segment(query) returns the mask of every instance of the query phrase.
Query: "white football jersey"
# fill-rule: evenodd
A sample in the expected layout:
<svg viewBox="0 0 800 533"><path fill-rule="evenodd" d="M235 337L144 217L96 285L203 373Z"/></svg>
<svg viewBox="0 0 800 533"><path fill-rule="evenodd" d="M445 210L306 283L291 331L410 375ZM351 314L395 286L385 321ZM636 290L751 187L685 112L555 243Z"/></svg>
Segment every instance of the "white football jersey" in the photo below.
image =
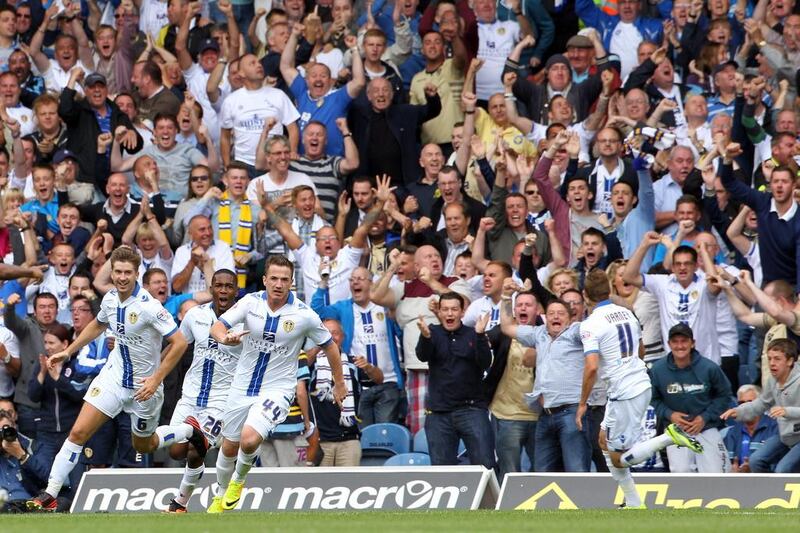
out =
<svg viewBox="0 0 800 533"><path fill-rule="evenodd" d="M115 337L115 345L104 368L104 372L110 372L124 388L133 389L139 385L136 381L151 376L160 365L162 340L177 332L178 328L171 314L153 297L136 282L132 295L120 303L117 289L112 289L104 296L96 319L101 323L108 325L109 335Z"/></svg>
<svg viewBox="0 0 800 533"><path fill-rule="evenodd" d="M242 349L242 345L230 346L219 343L210 336L210 328L218 318L213 308L213 301L190 309L186 314L180 326L181 330L189 343L195 343L192 363L185 377L182 390L182 398L198 407L224 407Z"/></svg>
<svg viewBox="0 0 800 533"><path fill-rule="evenodd" d="M608 400L621 400L633 398L651 387L650 381L645 363L639 358L639 349L641 334L641 327L635 315L626 308L607 301L599 303L588 318L581 323L580 331L585 355L596 353L599 355L599 376L607 385Z"/></svg>
<svg viewBox="0 0 800 533"><path fill-rule="evenodd" d="M228 328L244 323L244 329L251 332L244 337L243 347L231 386L233 394L255 397L268 390L281 390L292 396L296 387L298 358L307 337L321 347L333 341L331 335L322 323L318 315L291 293L286 304L273 312L268 306L266 290L246 295L220 317L220 321Z"/></svg>
<svg viewBox="0 0 800 533"><path fill-rule="evenodd" d="M352 307L354 320L352 341L350 352L351 356L364 356L369 363L380 368L384 375L384 382L392 382L397 380L391 354L389 343L395 342L394 338L390 338L386 320L386 309L369 301L366 307L362 307L354 303Z"/></svg>

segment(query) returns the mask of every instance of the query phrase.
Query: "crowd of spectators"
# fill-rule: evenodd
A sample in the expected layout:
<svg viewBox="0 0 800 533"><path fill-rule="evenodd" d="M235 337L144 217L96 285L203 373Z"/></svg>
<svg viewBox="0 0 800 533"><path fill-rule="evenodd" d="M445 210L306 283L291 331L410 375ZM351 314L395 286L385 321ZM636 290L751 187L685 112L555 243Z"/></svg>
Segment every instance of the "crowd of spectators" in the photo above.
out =
<svg viewBox="0 0 800 533"><path fill-rule="evenodd" d="M348 359L355 390L357 423L336 413L316 395L316 368L301 364L302 407L277 439L290 441L264 463L358 465L360 430L374 423L402 424L414 435L424 430L432 463L467 461L507 472L606 470L596 439L607 398L601 383L593 390L584 424L575 423L584 360L578 325L587 315L582 283L592 269L606 271L614 302L634 310L642 326L641 355L651 369L654 402L643 424L650 432L671 422L716 447L714 456L689 461L674 454L653 457L644 468L703 472L800 472L800 371L796 364L800 327L800 216L798 212L800 40L800 6L793 0L399 0L167 0L7 2L0 7L0 292L4 326L0 326L0 485L10 500L27 499L46 483L48 467L76 418L83 396L114 345L111 331L64 364L48 369L46 355L60 351L90 322L111 286L109 256L115 247L127 245L142 255L139 283L179 321L190 307L211 301L210 279L219 268L236 271L239 295L260 290L265 258L279 253L295 261L295 295L321 316ZM126 414L110 421L86 446L81 468L170 465L169 457L136 454ZM192 347L167 379L162 421L169 421L192 357ZM516 339L517 325L536 326L534 335ZM513 317L501 314L501 301L513 297Z"/></svg>

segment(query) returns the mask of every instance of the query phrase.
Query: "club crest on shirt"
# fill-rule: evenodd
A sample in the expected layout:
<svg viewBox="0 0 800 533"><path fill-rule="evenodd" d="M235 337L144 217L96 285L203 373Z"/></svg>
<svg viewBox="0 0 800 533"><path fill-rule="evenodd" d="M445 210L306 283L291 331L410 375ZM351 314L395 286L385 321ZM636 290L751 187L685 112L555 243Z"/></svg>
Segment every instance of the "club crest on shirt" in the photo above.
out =
<svg viewBox="0 0 800 533"><path fill-rule="evenodd" d="M128 321L131 325L135 324L138 320L138 314L134 312L130 312L128 316Z"/></svg>
<svg viewBox="0 0 800 533"><path fill-rule="evenodd" d="M89 392L90 397L97 397L100 393L101 392L99 388L97 387L92 387Z"/></svg>
<svg viewBox="0 0 800 533"><path fill-rule="evenodd" d="M293 321L289 320L288 320L283 323L283 328L286 333L290 332L294 329L295 325Z"/></svg>
<svg viewBox="0 0 800 533"><path fill-rule="evenodd" d="M385 320L384 319L385 316L383 312L377 312L376 315L376 319L379 321Z"/></svg>
<svg viewBox="0 0 800 533"><path fill-rule="evenodd" d="M698 298L699 294L697 290L693 290L692 292L691 290L690 297L693 299L691 300L695 300Z"/></svg>

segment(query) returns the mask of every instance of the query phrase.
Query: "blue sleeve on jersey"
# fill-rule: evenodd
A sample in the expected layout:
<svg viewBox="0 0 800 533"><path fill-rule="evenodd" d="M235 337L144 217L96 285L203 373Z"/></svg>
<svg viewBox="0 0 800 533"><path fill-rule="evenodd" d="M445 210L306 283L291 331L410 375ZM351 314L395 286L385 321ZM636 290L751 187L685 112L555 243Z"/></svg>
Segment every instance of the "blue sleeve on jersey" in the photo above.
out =
<svg viewBox="0 0 800 533"><path fill-rule="evenodd" d="M584 352L584 357L587 357L591 355L600 355L600 351L598 350L592 350Z"/></svg>
<svg viewBox="0 0 800 533"><path fill-rule="evenodd" d="M318 345L320 348L324 348L328 346L333 343L333 341L332 337L323 343Z"/></svg>
<svg viewBox="0 0 800 533"><path fill-rule="evenodd" d="M169 338L177 332L179 331L179 327L177 326L170 331L170 332L165 335L164 334L164 338Z"/></svg>
<svg viewBox="0 0 800 533"><path fill-rule="evenodd" d="M232 327L228 322L221 318L217 319L228 329L231 329Z"/></svg>
<svg viewBox="0 0 800 533"><path fill-rule="evenodd" d="M108 322L105 322L96 317L96 319L99 324L108 325Z"/></svg>

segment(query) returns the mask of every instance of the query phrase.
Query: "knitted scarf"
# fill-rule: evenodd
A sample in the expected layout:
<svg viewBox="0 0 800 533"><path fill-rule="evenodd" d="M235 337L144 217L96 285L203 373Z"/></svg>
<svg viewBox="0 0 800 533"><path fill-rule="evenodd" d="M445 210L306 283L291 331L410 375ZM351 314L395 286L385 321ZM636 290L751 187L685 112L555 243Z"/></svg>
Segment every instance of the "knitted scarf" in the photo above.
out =
<svg viewBox="0 0 800 533"><path fill-rule="evenodd" d="M218 217L219 235L219 239L233 248L234 259L247 255L251 249L251 237L253 224L250 206L250 201L246 198L242 201L241 206L239 220L236 231L236 242L233 241L231 222L231 201L228 190L221 197ZM237 263L236 268L238 287L241 289L245 289L248 269L240 267Z"/></svg>
<svg viewBox="0 0 800 533"><path fill-rule="evenodd" d="M343 427L353 427L357 422L353 390L353 372L357 372L357 368L351 363L347 355L342 351L341 356L345 384L347 389L347 395L343 402L341 412L339 425ZM332 388L333 390L333 381L331 369L325 352L321 351L317 354L316 367L316 381L315 390L311 392L321 401L325 401L334 402Z"/></svg>

